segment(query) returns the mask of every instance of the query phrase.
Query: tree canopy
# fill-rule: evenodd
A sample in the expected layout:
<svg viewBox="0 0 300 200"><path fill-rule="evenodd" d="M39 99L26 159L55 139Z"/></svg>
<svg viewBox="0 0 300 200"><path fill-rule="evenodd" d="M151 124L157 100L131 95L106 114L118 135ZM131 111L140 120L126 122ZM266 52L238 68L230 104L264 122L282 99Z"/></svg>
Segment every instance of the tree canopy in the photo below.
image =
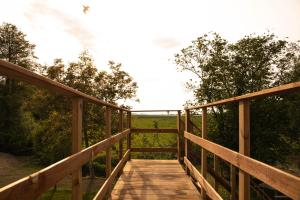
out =
<svg viewBox="0 0 300 200"><path fill-rule="evenodd" d="M244 37L236 42L231 43L216 33L202 35L195 40L188 46L175 55L175 61L179 70L192 72L196 78L188 81L186 85L188 89L192 90L194 95L194 99L188 102L187 105L196 104L203 104L268 88L295 81L299 81L300 48L299 43L279 39L273 34L268 33L261 35L252 34ZM272 162L284 160L285 156L292 152L298 152L300 141L299 142L300 131L299 123L295 126L295 121L300 120L299 111L299 94L292 94L264 98L251 101L251 156L267 162ZM210 130L212 139L226 146L237 149L238 115L237 104L225 104L227 105L217 106L212 108L211 113L212 118L210 124Z"/></svg>

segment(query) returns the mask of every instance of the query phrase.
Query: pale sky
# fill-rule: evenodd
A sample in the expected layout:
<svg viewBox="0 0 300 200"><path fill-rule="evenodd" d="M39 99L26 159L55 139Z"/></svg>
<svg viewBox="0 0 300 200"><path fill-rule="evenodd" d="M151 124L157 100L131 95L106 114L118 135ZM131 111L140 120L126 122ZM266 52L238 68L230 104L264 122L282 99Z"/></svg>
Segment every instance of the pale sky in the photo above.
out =
<svg viewBox="0 0 300 200"><path fill-rule="evenodd" d="M300 0L168 0L48 0L0 0L0 23L7 22L17 25L20 30L27 34L27 39L36 45L36 54L39 58L39 62L43 64L51 64L54 58L63 58L67 63L76 59L82 50L89 49L99 69L107 69L107 64L109 60L122 63L124 70L130 73L139 86L137 94L141 103L127 102L135 109L181 109L185 101L192 98L191 93L186 90L184 85L187 80L194 77L188 73L178 72L174 61L174 55L198 37L211 31L220 33L222 37L231 41L235 41L247 34L256 33L260 34L269 31L282 38L288 37L291 41L300 40ZM83 5L87 5L91 8L87 14L83 14Z"/></svg>

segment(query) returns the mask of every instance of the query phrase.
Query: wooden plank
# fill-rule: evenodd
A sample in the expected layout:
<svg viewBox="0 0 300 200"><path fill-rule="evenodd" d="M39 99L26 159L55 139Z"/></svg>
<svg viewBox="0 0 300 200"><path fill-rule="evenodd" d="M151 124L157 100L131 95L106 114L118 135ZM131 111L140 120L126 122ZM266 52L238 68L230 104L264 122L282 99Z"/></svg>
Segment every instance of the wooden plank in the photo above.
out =
<svg viewBox="0 0 300 200"><path fill-rule="evenodd" d="M157 147L153 147L151 148L131 148L131 152L172 152L176 153L177 152L177 148L169 148Z"/></svg>
<svg viewBox="0 0 300 200"><path fill-rule="evenodd" d="M82 116L83 102L81 98L73 98L72 101L72 154L74 154L81 151L82 143ZM76 171L75 170L72 174L72 199L74 200L78 200L82 199L82 173L81 166L79 166Z"/></svg>
<svg viewBox="0 0 300 200"><path fill-rule="evenodd" d="M255 177L274 188L278 190L289 197L295 199L300 199L300 178L287 173L283 171L262 162L256 160L244 155L212 142L187 132L185 132L184 137L197 144L209 151L215 154L219 157L251 175Z"/></svg>
<svg viewBox="0 0 300 200"><path fill-rule="evenodd" d="M207 175L207 153L205 149L203 147L201 150L201 173L203 178L206 179ZM202 124L201 135L203 139L206 139L207 137L207 108L205 107L206 108L202 108ZM201 190L201 195L202 199L206 199L206 192L204 187L202 187Z"/></svg>
<svg viewBox="0 0 300 200"><path fill-rule="evenodd" d="M142 199L140 200L149 199L200 199L200 195L196 188L193 184L190 179L185 173L183 169L177 160L134 160L128 161L124 168L124 172L118 180L111 194L111 199Z"/></svg>
<svg viewBox="0 0 300 200"><path fill-rule="evenodd" d="M181 158L181 121L180 123L181 117L181 111L178 111L177 114L177 158L179 162Z"/></svg>
<svg viewBox="0 0 300 200"><path fill-rule="evenodd" d="M114 169L113 171L103 184L100 189L97 193L93 199L94 200L100 200L104 198L107 192L109 192L110 188L111 188L112 184L120 170L123 168L126 163L129 157L130 151L131 150L127 150L124 156Z"/></svg>
<svg viewBox="0 0 300 200"><path fill-rule="evenodd" d="M27 82L41 88L49 89L49 90L67 95L80 97L90 102L98 105L107 106L116 109L125 111L129 111L129 110L119 107L116 105L108 103L94 97L88 95L77 90L60 83L57 82L45 77L32 72L24 68L14 64L4 61L5 60L0 60L0 74L3 75L20 80Z"/></svg>
<svg viewBox="0 0 300 200"><path fill-rule="evenodd" d="M148 164L146 165L159 164L177 164L178 166L178 161L176 160L151 160L151 162L149 162L149 159L132 159L133 162L128 162L127 165L131 165L129 164L134 163L134 165L143 164L144 166L146 162Z"/></svg>
<svg viewBox="0 0 300 200"><path fill-rule="evenodd" d="M250 110L249 101L240 101L239 104L239 153L244 155L246 156L250 156ZM245 172L241 170L239 170L239 200L249 200L250 198L250 176Z"/></svg>
<svg viewBox="0 0 300 200"><path fill-rule="evenodd" d="M254 98L267 96L272 95L285 93L290 92L298 91L300 88L300 81L298 82L296 82L283 85L276 87L271 88L262 90L257 92L250 93L243 95L217 101L203 105L189 107L184 109L190 110L195 109L199 109L205 107L210 107L218 105L236 102L244 100L249 100Z"/></svg>
<svg viewBox="0 0 300 200"><path fill-rule="evenodd" d="M178 133L177 129L172 129L170 128L171 129L166 128L162 129L156 128L158 129L152 128L154 129L148 129L136 128L132 128L131 131L133 133L176 133L176 134Z"/></svg>
<svg viewBox="0 0 300 200"><path fill-rule="evenodd" d="M189 168L190 172L194 175L195 179L200 183L201 187L205 191L207 196L214 200L217 199L222 199L221 197L214 189L204 177L199 172L193 165L186 157L184 157L184 161L185 165ZM201 194L202 198L204 197ZM201 191L202 193L202 190Z"/></svg>
<svg viewBox="0 0 300 200"><path fill-rule="evenodd" d="M177 200L199 200L199 195L165 195L159 194L161 195L156 194L148 195L138 195L130 194L127 194L123 195L119 195L121 196L116 195L112 195L111 197L113 200L117 200L121 199L130 200L132 199L137 200L168 200L172 199Z"/></svg>
<svg viewBox="0 0 300 200"><path fill-rule="evenodd" d="M188 132L190 131L190 123L188 122L192 121L190 119L190 112L189 110L185 110L185 131ZM184 141L185 153L185 157L189 158L188 157L189 149L188 144L189 146L189 142L184 136ZM189 175L189 168L187 167L185 168L187 175Z"/></svg>
<svg viewBox="0 0 300 200"><path fill-rule="evenodd" d="M137 189L133 190L115 189L114 189L112 193L112 195L119 196L126 194L137 195L142 196L147 195L166 195L170 196L175 195L190 195L190 194L199 196L199 194L198 192L194 190L188 189L182 190L184 189L174 190L165 190L162 194L161 190L149 189L151 190L144 190L140 189L140 190Z"/></svg>
<svg viewBox="0 0 300 200"><path fill-rule="evenodd" d="M111 137L111 109L108 107L106 107L105 112L105 130L106 138L107 138ZM106 169L105 167L106 173L106 178L110 176L111 172L111 166L112 152L111 147L108 147L106 150Z"/></svg>
<svg viewBox="0 0 300 200"><path fill-rule="evenodd" d="M21 179L4 187L0 188L0 200L13 199L35 199L41 194L46 191L51 187L52 187L66 176L77 170L81 166L90 160L93 156L102 151L106 149L128 135L130 131L129 129L126 130L111 137L93 145L81 151L51 165L35 173Z"/></svg>

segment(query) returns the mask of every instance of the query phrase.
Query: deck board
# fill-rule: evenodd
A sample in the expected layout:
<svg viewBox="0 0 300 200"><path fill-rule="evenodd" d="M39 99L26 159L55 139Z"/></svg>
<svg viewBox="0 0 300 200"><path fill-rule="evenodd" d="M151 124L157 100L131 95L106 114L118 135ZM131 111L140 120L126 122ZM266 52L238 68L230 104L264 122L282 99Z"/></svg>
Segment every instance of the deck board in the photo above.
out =
<svg viewBox="0 0 300 200"><path fill-rule="evenodd" d="M133 159L127 162L124 168L123 173L117 181L111 193L111 199L115 200L124 199L137 199L135 200L144 199L149 199L153 200L158 199L192 199L200 199L200 195L198 191L184 171L180 164L179 164L177 160L137 160Z"/></svg>

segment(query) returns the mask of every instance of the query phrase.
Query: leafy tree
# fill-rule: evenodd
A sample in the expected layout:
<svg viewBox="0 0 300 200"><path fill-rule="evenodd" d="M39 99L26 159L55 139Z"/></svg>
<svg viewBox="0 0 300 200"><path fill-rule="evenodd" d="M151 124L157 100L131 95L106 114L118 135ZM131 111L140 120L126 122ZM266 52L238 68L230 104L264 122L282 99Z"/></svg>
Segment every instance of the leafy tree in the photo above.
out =
<svg viewBox="0 0 300 200"><path fill-rule="evenodd" d="M181 52L175 55L175 61L181 71L188 71L194 74L197 78L188 82L186 87L193 91L195 99L187 104L202 104L261 90L267 88L299 79L298 67L299 44L277 39L273 34L253 35L246 36L235 43L230 43L218 34L214 33L210 35L206 34L198 38L189 46L181 50ZM283 160L285 155L292 150L288 142L289 138L299 134L294 131L290 134L286 134L291 130L283 127L293 119L288 118L289 113L284 110L282 98L286 101L288 96L283 96L279 98L275 96L251 101L251 156L271 163L277 161ZM211 138L221 144L237 150L238 115L237 104L225 104L227 105L216 106L212 108L213 123L210 127L212 133ZM274 131L274 124L283 124L279 126ZM291 105L295 106L295 99ZM293 130L299 131L299 127ZM286 120L282 119L286 116Z"/></svg>
<svg viewBox="0 0 300 200"><path fill-rule="evenodd" d="M30 113L24 112L22 104L28 99L32 93L33 88L22 83L5 77L1 77L0 92L0 151L8 151L14 153L22 154L30 152L31 146L31 131L33 124L31 124ZM8 23L5 23L0 26L0 59L16 64L28 69L33 70L34 62L34 49L35 45L31 44L26 38L25 34L18 30L16 26Z"/></svg>

